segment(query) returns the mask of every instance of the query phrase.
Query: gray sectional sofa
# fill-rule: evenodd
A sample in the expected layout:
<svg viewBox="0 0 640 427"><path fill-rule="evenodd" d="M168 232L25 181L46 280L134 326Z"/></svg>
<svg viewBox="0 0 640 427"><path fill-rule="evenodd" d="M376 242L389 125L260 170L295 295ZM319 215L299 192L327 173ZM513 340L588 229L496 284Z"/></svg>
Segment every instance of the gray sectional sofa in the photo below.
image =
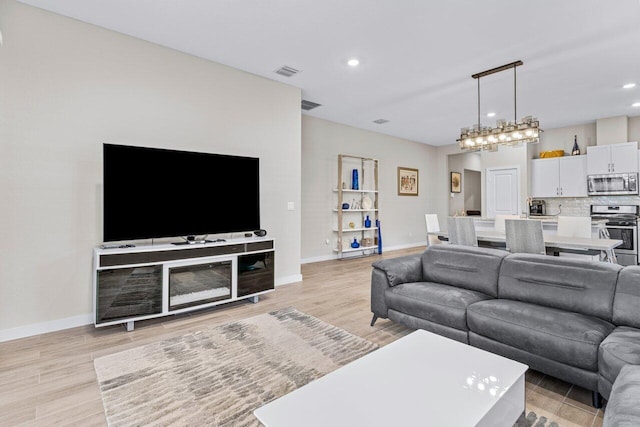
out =
<svg viewBox="0 0 640 427"><path fill-rule="evenodd" d="M601 407L601 395L609 399L616 379L625 365L640 365L640 267L623 267L613 264L530 254L510 254L504 250L450 245L434 245L421 254L380 261L373 264L371 291L372 327L377 318L387 318L415 329L424 329L528 364L531 368L593 391L594 406ZM635 395L636 402L640 404L640 395Z"/></svg>

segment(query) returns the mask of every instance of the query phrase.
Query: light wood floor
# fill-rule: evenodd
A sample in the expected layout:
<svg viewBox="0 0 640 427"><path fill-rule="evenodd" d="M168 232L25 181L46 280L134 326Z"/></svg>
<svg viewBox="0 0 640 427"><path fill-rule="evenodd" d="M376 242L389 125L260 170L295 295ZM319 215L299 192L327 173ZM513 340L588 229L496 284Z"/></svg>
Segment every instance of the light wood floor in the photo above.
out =
<svg viewBox="0 0 640 427"><path fill-rule="evenodd" d="M106 424L104 413L93 364L94 358L151 342L196 331L201 328L251 316L287 306L291 306L381 345L387 344L409 333L409 329L380 318L372 329L369 325L371 317L369 302L371 263L378 259L422 252L420 248L389 252L384 255L343 261L331 261L302 265L303 282L278 287L274 292L262 296L258 304L240 302L205 311L136 323L134 331L128 333L120 326L95 329L92 325L8 342L0 344L0 426L25 425L64 425L101 426ZM590 406L590 392L536 372L528 372L526 385L527 409L557 422L562 426L601 426L603 414Z"/></svg>

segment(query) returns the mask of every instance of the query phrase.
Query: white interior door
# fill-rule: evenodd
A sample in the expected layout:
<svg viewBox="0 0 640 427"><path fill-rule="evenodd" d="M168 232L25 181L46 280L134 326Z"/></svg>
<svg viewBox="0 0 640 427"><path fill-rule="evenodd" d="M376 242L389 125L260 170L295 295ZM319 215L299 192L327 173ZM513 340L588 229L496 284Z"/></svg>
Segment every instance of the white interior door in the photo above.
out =
<svg viewBox="0 0 640 427"><path fill-rule="evenodd" d="M487 207L486 216L494 219L496 215L519 215L520 187L519 183L520 175L519 167L506 167L504 168L487 168L486 173L486 183L487 181L486 194Z"/></svg>

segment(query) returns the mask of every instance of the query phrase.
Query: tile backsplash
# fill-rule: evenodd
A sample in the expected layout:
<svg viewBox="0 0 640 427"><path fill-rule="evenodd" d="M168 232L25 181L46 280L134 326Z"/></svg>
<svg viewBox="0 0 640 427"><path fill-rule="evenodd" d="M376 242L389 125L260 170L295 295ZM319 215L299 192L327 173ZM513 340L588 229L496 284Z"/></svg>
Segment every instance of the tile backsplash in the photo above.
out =
<svg viewBox="0 0 640 427"><path fill-rule="evenodd" d="M566 216L590 216L590 207L592 204L601 205L640 205L640 196L596 196L594 197L566 198L555 198L543 199L546 204L546 215L557 215L560 213Z"/></svg>

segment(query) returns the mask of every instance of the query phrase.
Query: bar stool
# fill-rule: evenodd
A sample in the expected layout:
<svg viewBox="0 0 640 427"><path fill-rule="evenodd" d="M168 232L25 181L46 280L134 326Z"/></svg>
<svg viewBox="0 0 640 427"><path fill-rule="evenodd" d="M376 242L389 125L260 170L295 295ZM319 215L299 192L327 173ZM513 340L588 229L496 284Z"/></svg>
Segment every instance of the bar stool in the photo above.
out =
<svg viewBox="0 0 640 427"><path fill-rule="evenodd" d="M450 244L468 246L478 246L474 220L473 218L465 217L448 217L448 236Z"/></svg>
<svg viewBox="0 0 640 427"><path fill-rule="evenodd" d="M513 253L529 253L546 255L542 226L542 221L538 220L514 219L505 219L506 242L507 250Z"/></svg>

